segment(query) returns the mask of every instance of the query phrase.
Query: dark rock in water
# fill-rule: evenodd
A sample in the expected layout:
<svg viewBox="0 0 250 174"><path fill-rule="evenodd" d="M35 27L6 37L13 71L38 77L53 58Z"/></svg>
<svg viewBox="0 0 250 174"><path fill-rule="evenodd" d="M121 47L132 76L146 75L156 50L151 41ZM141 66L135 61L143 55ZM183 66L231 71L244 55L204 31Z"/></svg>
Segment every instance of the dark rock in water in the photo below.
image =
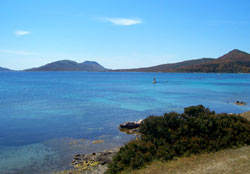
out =
<svg viewBox="0 0 250 174"><path fill-rule="evenodd" d="M140 121L135 122L137 121L132 122L128 122L121 124L120 125L120 129L134 129L139 128L139 127L142 122L142 120L138 120Z"/></svg>
<svg viewBox="0 0 250 174"><path fill-rule="evenodd" d="M243 106L246 105L246 102L238 101L236 101L235 104Z"/></svg>
<svg viewBox="0 0 250 174"><path fill-rule="evenodd" d="M140 133L139 127L142 122L142 120L138 120L140 121L127 122L122 124L121 123L119 127L120 131L124 132L128 134L133 134L140 135L139 131Z"/></svg>

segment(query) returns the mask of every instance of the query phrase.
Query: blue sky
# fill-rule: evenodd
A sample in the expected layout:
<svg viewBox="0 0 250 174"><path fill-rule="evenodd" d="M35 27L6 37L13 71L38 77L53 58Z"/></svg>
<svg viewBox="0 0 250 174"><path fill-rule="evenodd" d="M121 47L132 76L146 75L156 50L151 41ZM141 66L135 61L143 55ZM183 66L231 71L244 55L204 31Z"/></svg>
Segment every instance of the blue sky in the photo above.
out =
<svg viewBox="0 0 250 174"><path fill-rule="evenodd" d="M0 0L0 66L18 70L28 68L34 67L58 60L68 59L80 62L87 60L97 61L107 68L125 68L142 67L204 57L217 57L236 48L250 53L250 0L21 0Z"/></svg>

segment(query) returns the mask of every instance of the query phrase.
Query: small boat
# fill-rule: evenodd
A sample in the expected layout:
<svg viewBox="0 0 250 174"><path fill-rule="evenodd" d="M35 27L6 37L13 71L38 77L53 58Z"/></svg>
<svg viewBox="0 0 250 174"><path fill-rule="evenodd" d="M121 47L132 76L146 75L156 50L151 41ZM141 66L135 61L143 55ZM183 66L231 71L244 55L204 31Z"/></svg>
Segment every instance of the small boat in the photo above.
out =
<svg viewBox="0 0 250 174"><path fill-rule="evenodd" d="M155 76L152 82L153 83L157 83Z"/></svg>

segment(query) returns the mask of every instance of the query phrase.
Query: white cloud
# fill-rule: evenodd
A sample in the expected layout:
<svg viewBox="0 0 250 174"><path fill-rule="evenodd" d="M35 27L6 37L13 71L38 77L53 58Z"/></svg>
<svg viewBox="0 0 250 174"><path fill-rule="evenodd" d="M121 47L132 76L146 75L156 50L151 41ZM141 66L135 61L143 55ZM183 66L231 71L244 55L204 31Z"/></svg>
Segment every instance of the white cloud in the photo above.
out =
<svg viewBox="0 0 250 174"><path fill-rule="evenodd" d="M10 50L0 49L0 53L7 54L23 55L37 55L37 53L25 51L19 50Z"/></svg>
<svg viewBox="0 0 250 174"><path fill-rule="evenodd" d="M128 26L142 23L142 20L138 19L121 18L106 18L105 20L112 23L112 24L117 25Z"/></svg>
<svg viewBox="0 0 250 174"><path fill-rule="evenodd" d="M18 30L14 32L16 34L14 35L21 36L22 36L30 34L30 33L31 32L22 30Z"/></svg>

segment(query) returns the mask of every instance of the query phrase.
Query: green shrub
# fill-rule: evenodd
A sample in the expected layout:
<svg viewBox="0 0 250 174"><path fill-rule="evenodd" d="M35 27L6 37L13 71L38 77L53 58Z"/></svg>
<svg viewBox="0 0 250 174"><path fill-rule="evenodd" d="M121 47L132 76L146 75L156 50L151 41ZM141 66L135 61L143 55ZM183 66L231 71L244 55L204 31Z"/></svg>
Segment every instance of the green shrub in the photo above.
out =
<svg viewBox="0 0 250 174"><path fill-rule="evenodd" d="M162 116L151 116L145 119L140 126L141 137L137 140L132 141L123 146L120 150L114 157L112 162L109 166L107 173L115 174L127 169L137 169L150 162L155 159L159 159L167 161L179 156L188 155L204 152L213 152L222 149L241 146L246 144L250 146L250 122L244 118L237 115L217 114L215 112L203 107L202 104L198 106L192 106L184 109L184 113L180 114L173 112L165 114Z"/></svg>

